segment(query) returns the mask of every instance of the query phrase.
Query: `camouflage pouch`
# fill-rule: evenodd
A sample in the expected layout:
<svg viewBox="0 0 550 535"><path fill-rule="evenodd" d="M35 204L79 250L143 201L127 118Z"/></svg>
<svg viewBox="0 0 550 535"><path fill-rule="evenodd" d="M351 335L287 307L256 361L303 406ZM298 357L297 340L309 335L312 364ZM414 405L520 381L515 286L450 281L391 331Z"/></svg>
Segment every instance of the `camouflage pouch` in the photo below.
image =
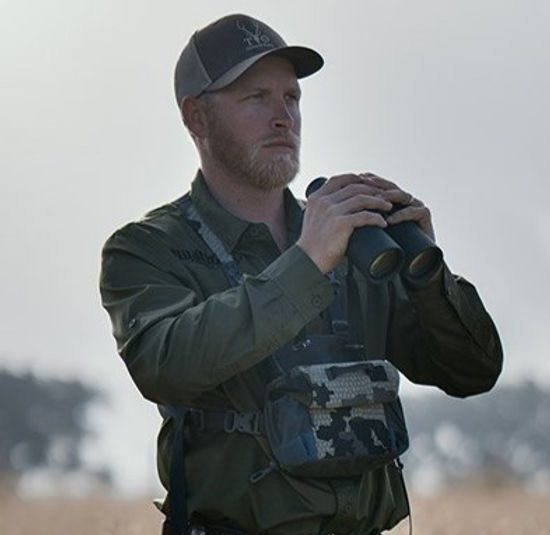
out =
<svg viewBox="0 0 550 535"><path fill-rule="evenodd" d="M385 360L365 361L298 366L272 381L267 388L264 418L265 430L274 457L280 468L289 473L305 477L333 477L357 475L369 469L373 469L391 462L408 448L408 436L401 404L398 396L399 374L392 364Z"/></svg>

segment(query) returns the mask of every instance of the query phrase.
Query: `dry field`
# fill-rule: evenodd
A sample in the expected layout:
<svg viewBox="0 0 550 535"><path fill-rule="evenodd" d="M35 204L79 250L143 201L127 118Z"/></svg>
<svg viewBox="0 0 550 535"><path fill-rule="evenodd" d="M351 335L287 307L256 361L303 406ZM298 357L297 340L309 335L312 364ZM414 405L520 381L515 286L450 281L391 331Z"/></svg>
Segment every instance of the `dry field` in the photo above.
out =
<svg viewBox="0 0 550 535"><path fill-rule="evenodd" d="M436 497L413 496L413 535L550 535L550 495L532 494L516 489L463 489L448 492ZM84 500L43 500L23 501L4 496L0 501L0 535L159 535L161 517L149 500L131 501L111 501L100 498L92 498ZM386 535L408 535L408 523L404 522Z"/></svg>

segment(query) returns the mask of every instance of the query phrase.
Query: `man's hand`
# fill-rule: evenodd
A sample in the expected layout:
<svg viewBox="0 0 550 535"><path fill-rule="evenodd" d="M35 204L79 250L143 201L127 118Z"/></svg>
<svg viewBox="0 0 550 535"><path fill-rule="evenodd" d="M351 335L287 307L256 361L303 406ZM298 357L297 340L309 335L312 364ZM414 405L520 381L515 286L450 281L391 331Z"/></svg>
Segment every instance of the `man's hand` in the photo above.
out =
<svg viewBox="0 0 550 535"><path fill-rule="evenodd" d="M323 273L327 273L342 261L351 235L355 228L366 226L376 226L384 229L389 224L393 224L408 220L417 222L430 237L434 236L430 212L421 201L402 190L394 183L370 173L361 174L345 174L332 177L321 187L309 196L305 212L302 233L297 243L310 257ZM387 215L393 207L404 206L391 215Z"/></svg>
<svg viewBox="0 0 550 535"><path fill-rule="evenodd" d="M320 188L309 196L305 212L302 233L297 243L310 257L324 274L330 271L342 260L346 250L350 236L355 228L367 225L385 228L387 224L382 214L389 212L392 208L392 203L382 197L384 189L378 186L371 180L360 175L350 174L345 174L332 177Z"/></svg>
<svg viewBox="0 0 550 535"><path fill-rule="evenodd" d="M390 225L406 221L415 221L425 233L435 242L435 235L431 217L431 213L421 200L414 197L410 194L400 189L395 183L371 173L365 173L363 176L365 180L382 190L380 196L384 199L392 203L397 209L393 214L388 216L386 220Z"/></svg>

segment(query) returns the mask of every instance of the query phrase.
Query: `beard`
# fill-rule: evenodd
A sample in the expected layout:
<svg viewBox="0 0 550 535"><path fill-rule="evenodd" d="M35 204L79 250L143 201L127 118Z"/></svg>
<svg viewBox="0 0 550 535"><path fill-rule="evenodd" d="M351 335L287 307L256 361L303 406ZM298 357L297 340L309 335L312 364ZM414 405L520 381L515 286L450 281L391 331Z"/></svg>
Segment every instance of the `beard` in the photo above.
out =
<svg viewBox="0 0 550 535"><path fill-rule="evenodd" d="M250 185L265 191L270 191L285 187L290 184L299 171L299 157L300 139L298 135L289 131L283 134L271 136L256 142L247 144L236 136L233 129L224 125L214 113L209 113L209 148L211 156L225 169L234 176ZM273 155L269 157L262 155L262 151L266 144L274 143L283 142L291 143L295 147L293 151Z"/></svg>

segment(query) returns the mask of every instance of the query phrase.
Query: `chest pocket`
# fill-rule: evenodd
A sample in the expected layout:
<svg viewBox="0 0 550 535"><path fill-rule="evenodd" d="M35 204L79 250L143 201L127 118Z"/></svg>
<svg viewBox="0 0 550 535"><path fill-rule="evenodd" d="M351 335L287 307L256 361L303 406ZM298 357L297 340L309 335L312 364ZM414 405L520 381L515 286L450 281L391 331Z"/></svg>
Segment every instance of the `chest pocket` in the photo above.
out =
<svg viewBox="0 0 550 535"><path fill-rule="evenodd" d="M386 359L351 362L336 362L296 366L270 383L267 388L264 412L264 428L275 460L280 468L294 475L309 477L337 477L358 475L365 471L390 463L405 451L409 444L405 421L398 394L399 378L397 370Z"/></svg>

